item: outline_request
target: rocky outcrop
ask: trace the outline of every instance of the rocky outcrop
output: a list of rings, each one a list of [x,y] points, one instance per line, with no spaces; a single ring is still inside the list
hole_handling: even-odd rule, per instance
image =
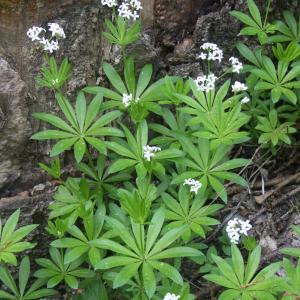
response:
[[[6,184],[14,182],[19,177],[21,168],[22,166],[21,157],[24,151],[24,147],[29,137],[30,133],[28,122],[28,108],[26,102],[27,94],[27,90],[25,82],[21,80],[19,74],[13,70],[6,60],[0,57],[0,131],[1,135],[0,144],[0,190]]]

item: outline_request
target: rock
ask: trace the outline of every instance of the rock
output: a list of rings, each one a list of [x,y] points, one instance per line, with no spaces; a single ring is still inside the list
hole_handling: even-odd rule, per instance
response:
[[[0,57],[0,113],[0,131],[1,135],[0,146],[0,189],[5,185],[16,180],[20,174],[21,163],[20,159],[24,151],[24,147],[27,142],[31,132],[30,126],[28,123],[28,108],[26,105],[27,90],[26,85],[21,79],[18,73],[14,71],[4,58]]]

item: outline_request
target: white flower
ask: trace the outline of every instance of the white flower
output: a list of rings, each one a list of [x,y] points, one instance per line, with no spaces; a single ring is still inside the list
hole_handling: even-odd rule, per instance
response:
[[[130,3],[131,6],[136,10],[141,10],[142,8],[141,1],[137,0],[131,0]]]
[[[247,86],[243,83],[236,81],[235,82],[232,86],[232,90],[234,93],[242,91],[246,91],[247,90]]]
[[[131,9],[130,11],[129,3],[127,3],[123,2],[119,7],[118,10],[119,16],[120,16],[124,18],[130,19],[132,14]]]
[[[181,297],[178,295],[178,296],[172,293],[168,293],[164,296],[163,300],[177,300]]]
[[[40,39],[39,43],[43,45],[45,45],[49,43],[49,40],[44,37],[41,38],[43,39]]]
[[[65,39],[66,37],[66,36],[63,29],[59,24],[55,23],[48,23],[50,33],[51,31],[52,33],[52,37],[56,37]]]
[[[139,19],[139,15],[137,11],[134,11],[131,16],[134,21],[137,21],[135,20]]]
[[[203,52],[202,51],[198,57],[199,59],[206,60],[207,58],[207,54]]]
[[[106,5],[111,8],[112,7],[117,6],[118,2],[117,4],[117,0],[101,0],[102,5],[106,6],[104,5]]]
[[[135,21],[136,20],[139,18],[139,10],[143,9],[142,8],[141,2],[138,0],[126,0],[119,6],[118,10],[119,16],[120,16],[129,20],[132,19]]]
[[[45,29],[41,27],[34,26],[30,28],[29,28],[27,32],[27,36],[33,41],[39,41],[40,39],[40,37],[39,36],[42,31],[46,31]]]
[[[52,85],[54,85],[58,83],[60,81],[57,79],[53,79],[52,81]]]
[[[232,57],[228,60],[231,62],[232,66],[232,72],[234,73],[238,73],[238,75],[243,68],[243,64],[236,58],[234,57]]]
[[[246,103],[250,102],[250,98],[248,97],[244,97],[241,101],[242,104],[246,104]]]
[[[226,228],[226,231],[231,242],[231,243],[238,244],[240,237],[242,234],[247,236],[248,234],[248,232],[252,227],[249,220],[243,221],[237,218],[233,218],[235,219],[229,221]]]
[[[130,106],[131,102],[132,102],[133,98],[132,94],[128,94],[130,95],[124,93],[123,96],[123,97],[122,101],[125,107],[126,107]]]
[[[47,41],[45,41],[44,47],[44,51],[49,51],[47,52],[52,53],[60,48],[59,47],[57,40],[56,42],[56,40],[52,40],[51,43],[48,39]]]
[[[154,157],[155,153],[161,151],[161,148],[159,147],[146,145],[145,147],[144,145],[144,159],[148,160],[146,161],[151,161],[151,158]]]
[[[209,74],[208,76],[202,75],[204,76],[198,76],[195,82],[199,90],[207,92],[214,89],[215,87],[215,82],[217,79],[217,77],[213,74]]]
[[[193,193],[197,194],[199,189],[201,188],[202,184],[197,180],[195,180],[191,178],[185,180],[183,185],[189,185],[190,187],[190,192],[195,192]]]
[[[212,61],[219,60],[217,61],[221,62],[223,58],[223,52],[216,44],[212,43],[204,43],[200,48],[207,51],[208,53],[207,60],[214,60]],[[200,56],[202,54],[201,52]],[[202,56],[204,57],[203,54]],[[204,59],[206,59],[205,57]]]

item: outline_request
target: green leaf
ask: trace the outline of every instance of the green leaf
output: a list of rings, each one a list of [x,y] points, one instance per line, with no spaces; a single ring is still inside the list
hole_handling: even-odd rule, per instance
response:
[[[86,131],[92,123],[93,121],[96,117],[99,112],[101,104],[103,99],[103,95],[102,93],[98,93],[93,99],[88,107],[86,115],[84,127],[84,131]]]
[[[65,279],[65,281],[69,287],[71,287],[73,289],[78,289],[79,284],[77,279],[74,276],[66,275],[64,279]]]
[[[54,115],[49,114],[45,113],[34,113],[33,116],[34,117],[37,119],[47,122],[52,125],[56,127],[65,131],[76,134],[76,131],[64,121],[60,118]]]
[[[135,94],[135,72],[134,61],[132,57],[129,57],[129,58],[125,60],[124,75],[126,84],[130,93]]]
[[[6,268],[2,267],[0,267],[0,279],[4,284],[7,287],[14,293],[15,296],[19,295],[18,289],[13,278]]]
[[[183,284],[183,280],[182,277],[176,268],[173,267],[166,263],[162,262],[154,261],[150,260],[149,262],[150,266],[151,266],[156,269],[160,272],[165,276],[173,281],[178,284],[181,285]]]
[[[74,152],[75,158],[78,164],[79,163],[80,163],[83,158],[84,155],[86,151],[86,144],[83,138],[81,138],[75,143],[74,148]]]
[[[72,138],[70,139],[66,139],[62,140],[55,144],[50,153],[50,157],[53,157],[58,155],[66,150],[70,149],[73,145],[78,139],[79,138]]]
[[[139,76],[138,82],[137,85],[136,97],[138,98],[144,91],[148,85],[151,79],[153,68],[151,64],[148,64],[144,66]]]
[[[115,289],[120,287],[127,283],[136,273],[138,270],[141,264],[141,262],[136,262],[138,263],[133,263],[123,267],[116,277],[113,282],[113,288]]]
[[[128,159],[117,159],[109,168],[109,174],[112,174],[123,170],[133,166],[137,164],[137,162],[136,160]]]
[[[83,132],[85,120],[86,112],[86,102],[85,97],[83,92],[81,90],[78,95],[76,101],[76,108],[75,106],[77,119],[79,125],[80,131]]]
[[[231,250],[232,254],[233,268],[237,277],[241,286],[242,285],[244,284],[244,261],[242,256],[237,246],[233,244],[232,243]]]
[[[259,10],[254,1],[252,0],[247,0],[249,10],[253,18],[257,24],[261,27],[263,26],[261,19],[261,15]]]
[[[163,208],[161,208],[155,212],[150,222],[148,229],[146,241],[146,253],[147,255],[155,242],[161,230],[164,223],[165,217],[165,213]]]
[[[64,264],[68,264],[74,261],[80,257],[85,253],[88,251],[88,246],[79,246],[77,247],[71,248],[70,250],[66,252],[66,254],[64,258]]]
[[[259,246],[257,246],[250,255],[248,261],[245,272],[245,284],[248,284],[251,280],[255,274],[258,268],[260,262],[261,254],[261,247]]]
[[[156,278],[154,274],[153,269],[147,262],[145,262],[143,263],[142,272],[142,276],[145,290],[147,295],[150,300],[154,294],[156,290]]]
[[[23,295],[24,295],[25,289],[28,282],[29,277],[30,273],[30,266],[29,257],[27,256],[25,256],[21,262],[19,272],[19,286],[20,294]]]
[[[112,256],[103,259],[95,265],[95,269],[97,270],[98,269],[105,270],[117,267],[123,266],[134,263],[138,262],[139,261],[135,258],[124,256]]]
[[[103,63],[103,69],[111,84],[112,84],[114,88],[122,94],[127,94],[128,92],[121,78],[114,68],[110,64],[106,63]]]
[[[86,142],[87,142],[91,145],[96,149],[102,154],[107,155],[107,150],[105,144],[102,140],[96,138],[90,137],[85,137]]]
[[[9,240],[17,225],[19,219],[20,213],[20,209],[17,209],[7,220],[3,228],[1,236],[1,243],[4,243]]]
[[[45,131],[38,132],[31,136],[31,139],[36,140],[40,140],[57,139],[65,139],[74,137],[74,134],[72,133],[56,130],[43,130]]]

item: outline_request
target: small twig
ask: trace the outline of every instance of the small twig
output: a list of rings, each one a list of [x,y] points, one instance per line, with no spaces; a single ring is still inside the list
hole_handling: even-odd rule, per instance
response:
[[[297,173],[293,175],[288,177],[288,178],[278,184],[276,188],[262,195],[258,196],[255,197],[255,201],[259,204],[261,204],[272,195],[277,192],[284,187],[295,180],[300,177],[300,173]]]
[[[272,208],[276,206],[282,202],[288,199],[288,198],[297,194],[300,193],[300,186],[298,186],[298,187],[294,189],[288,193],[284,195],[280,198],[272,202]]]

